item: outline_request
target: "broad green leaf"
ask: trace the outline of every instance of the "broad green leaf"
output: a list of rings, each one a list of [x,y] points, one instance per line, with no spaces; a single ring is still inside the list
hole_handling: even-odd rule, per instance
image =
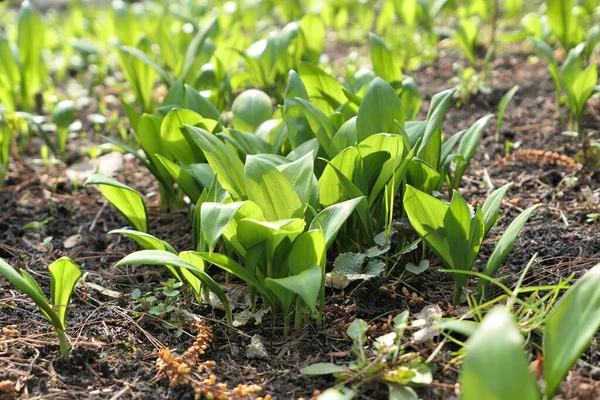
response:
[[[141,194],[127,186],[102,175],[94,174],[87,179],[83,186],[94,185],[98,185],[103,195],[132,225],[136,230],[147,233],[149,227],[146,206]]]
[[[179,109],[175,108],[168,113],[163,120],[161,126],[160,134],[166,148],[171,154],[173,159],[185,164],[191,164],[203,161],[202,154],[185,133],[184,125],[188,125],[195,126],[203,120],[202,116],[190,110]]]
[[[139,244],[144,250],[163,250],[168,251],[172,253],[177,254],[176,250],[168,243],[151,235],[147,233],[138,231],[123,229],[116,229],[107,233],[110,234],[121,234],[133,240]]]
[[[565,50],[569,50],[583,40],[585,36],[583,29],[573,13],[575,2],[574,0],[545,0],[548,23],[552,31],[559,40]]]
[[[309,230],[320,229],[324,232],[326,244],[326,248],[329,248],[333,243],[340,229],[357,207],[364,197],[359,197],[353,199],[334,204],[322,210],[312,221],[309,227]]]
[[[324,113],[328,115],[334,111],[327,100],[324,98],[323,93],[327,94],[330,98],[335,100],[338,104],[343,104],[346,98],[342,90],[341,84],[332,76],[326,73],[319,67],[309,63],[303,62],[298,65],[298,72],[305,86],[312,104]],[[312,132],[315,132],[314,127]]]
[[[2,259],[0,259],[0,275],[4,276],[9,282],[32,299],[53,326],[57,329],[63,329],[62,321],[44,296],[40,292],[39,286],[36,282],[33,286],[30,281],[20,274],[12,267]]]
[[[222,142],[212,134],[203,129],[187,125],[185,127],[192,138],[202,150],[208,162],[215,173],[224,189],[228,191],[236,201],[245,199],[246,195],[246,189],[244,177],[244,165],[237,155],[233,152]]]
[[[369,33],[369,41],[371,61],[376,75],[391,84],[395,82],[402,82],[402,73],[391,52],[386,43],[378,36],[373,33]]]
[[[407,174],[407,183],[419,190],[426,193],[432,193],[432,191],[437,189],[443,178],[439,172],[423,161],[418,159],[413,159],[408,163]]]
[[[302,234],[306,225],[304,220],[298,218],[268,222],[245,218],[238,223],[238,240],[247,250],[263,242],[266,242],[267,250],[269,259],[273,259],[276,249],[283,240],[287,239],[291,242],[294,242],[298,236]]]
[[[379,133],[397,133],[397,128],[396,121],[402,124],[404,123],[404,115],[402,111],[400,101],[394,89],[387,83],[380,78],[375,78],[370,84],[361,102],[358,112],[356,123],[358,136],[357,137],[359,143],[372,135]]]
[[[61,322],[63,331],[66,329],[66,323],[65,318],[71,296],[76,285],[81,275],[81,271],[71,259],[66,257],[63,257],[49,265],[48,269],[49,269],[51,280],[51,302]]]
[[[245,168],[244,172],[248,198],[259,206],[263,211],[265,218],[270,221],[275,221],[298,217],[303,217],[305,206],[300,199],[294,188],[286,176],[275,167],[255,156],[248,156],[246,160]]]
[[[314,135],[318,140],[320,145],[327,156],[327,157],[331,159],[335,157],[337,153],[336,149],[332,145],[332,141],[336,132],[335,128],[331,122],[324,113],[315,106],[307,101],[297,96],[295,100],[299,103],[303,110],[306,118]]]
[[[72,123],[76,116],[75,105],[73,101],[69,100],[65,100],[58,103],[54,109],[52,115],[52,121],[56,124],[57,128],[68,128],[71,123]]]
[[[544,374],[546,385],[546,398],[552,398],[557,387],[580,356],[584,353],[600,327],[600,263],[591,269],[572,286],[561,298],[546,320],[543,339],[544,369]]]
[[[330,162],[325,168],[319,180],[319,186],[327,190],[320,190],[320,196],[319,200],[322,205],[326,207],[352,198],[349,193],[344,182],[339,177],[336,168],[349,180],[353,181],[357,164],[360,159],[360,152],[354,147],[349,147],[342,151],[336,156]]]
[[[493,278],[503,262],[513,248],[517,237],[534,211],[542,205],[538,204],[528,208],[512,221],[499,240],[484,269],[483,274]],[[486,289],[489,284],[488,280],[480,279],[478,286],[477,294],[480,299],[484,295]]]
[[[321,287],[323,283],[322,268],[318,265],[314,265],[295,275],[277,279],[269,278],[265,278],[265,283],[268,288],[272,290],[277,287],[283,288],[301,297],[311,311],[315,310],[317,299],[319,295]]]
[[[503,306],[497,306],[486,315],[479,327],[466,343],[466,356],[463,363],[460,383],[461,387],[461,400],[509,400],[513,399],[528,400],[537,400],[542,398],[535,378],[528,368],[529,363],[523,350],[523,339],[515,323],[512,315]]]
[[[143,250],[130,254],[117,263],[115,267],[126,265],[160,265],[167,266],[169,265],[187,269],[191,271],[214,293],[215,293],[221,302],[226,312],[228,324],[232,325],[232,317],[228,299],[220,286],[207,274],[200,268],[186,261],[174,254],[166,251],[156,250]]]
[[[189,197],[191,202],[195,204],[198,200],[201,194],[203,187],[199,185],[196,180],[187,170],[166,158],[157,154],[156,158],[158,162],[170,175],[173,179],[185,193]]]
[[[403,201],[404,206],[411,224],[420,236],[428,243],[447,266],[452,269],[460,269],[460,266],[455,266],[450,247],[446,237],[444,222],[445,215],[448,213],[449,206],[439,200],[406,184],[406,190]]]
[[[232,104],[233,122],[233,127],[238,130],[246,132],[254,132],[260,124],[270,119],[273,113],[271,99],[267,94],[259,90],[253,89],[245,91],[236,98]]]
[[[314,157],[312,153],[310,153],[292,162],[275,167],[283,174],[286,179],[291,184],[303,205],[309,203],[313,194],[314,174]]]
[[[284,103],[283,112],[284,118],[288,131],[288,137],[293,148],[297,148],[301,144],[313,138],[314,138],[310,125],[304,114],[303,108],[295,98],[301,98],[308,101],[309,97],[305,87],[296,71],[290,70],[288,76],[288,81],[284,97]]]
[[[198,301],[202,300],[201,296],[202,294],[202,281],[191,271],[185,268],[180,268],[179,272],[182,276],[190,285],[195,294]],[[205,269],[205,264],[203,258],[199,256],[198,252],[188,251],[180,252],[178,256],[185,261],[191,264],[204,271]]]
[[[298,237],[294,242],[291,250],[289,254],[288,263],[291,273],[296,275],[309,268],[314,265],[319,265],[324,267],[326,246],[324,234],[321,230],[309,230]]]
[[[314,64],[318,64],[321,55],[323,51],[325,35],[325,30],[326,28],[322,18],[318,14],[308,13],[301,18],[299,23],[306,40],[306,48],[302,58]]]
[[[231,222],[240,208],[244,205],[244,202],[237,202],[225,204],[210,202],[204,202],[201,206],[201,220],[202,234],[208,246],[209,253],[212,253],[219,239],[227,227]]]
[[[147,157],[151,162],[155,170],[160,176],[159,178],[165,187],[172,184],[168,171],[158,159],[159,155],[173,160],[173,157],[161,137],[161,119],[155,115],[147,114],[143,114],[137,121],[135,131],[137,141]]]

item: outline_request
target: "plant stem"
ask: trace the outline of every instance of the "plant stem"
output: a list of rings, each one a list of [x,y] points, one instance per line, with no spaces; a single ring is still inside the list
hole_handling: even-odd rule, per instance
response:
[[[461,297],[462,291],[463,283],[457,279],[456,281],[455,279],[455,285],[453,301],[453,305],[456,306],[460,304]]]
[[[69,359],[69,345],[68,340],[63,330],[57,329],[56,328],[55,333],[58,339],[59,343],[60,352],[64,359]]]

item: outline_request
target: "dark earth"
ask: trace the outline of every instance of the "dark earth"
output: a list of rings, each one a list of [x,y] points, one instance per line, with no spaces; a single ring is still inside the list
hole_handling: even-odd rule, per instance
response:
[[[32,162],[39,157],[35,148],[12,164],[5,187],[0,190],[0,256],[12,265],[28,270],[49,291],[47,265],[62,256],[70,256],[85,273],[85,281],[99,286],[78,287],[67,316],[72,352],[70,361],[61,360],[54,334],[31,301],[4,280],[0,280],[0,326],[15,332],[0,332],[0,380],[17,381],[17,389],[24,398],[63,399],[101,398],[106,399],[193,399],[193,391],[186,387],[170,388],[168,379],[156,371],[157,352],[165,346],[180,355],[194,340],[185,323],[180,330],[166,330],[161,320],[145,312],[130,296],[135,287],[148,293],[169,277],[167,271],[157,267],[113,268],[114,263],[137,248],[133,241],[106,232],[126,225],[123,219],[94,188],[75,186],[65,178],[65,167],[45,167]],[[450,107],[443,126],[446,136],[461,131],[489,113],[496,113],[500,99],[515,83],[521,86],[506,112],[500,145],[494,141],[495,120],[491,120],[475,157],[463,179],[461,194],[472,204],[483,201],[495,187],[514,182],[502,206],[500,222],[485,242],[476,268],[482,268],[506,226],[523,210],[536,202],[544,204],[529,221],[499,274],[504,284],[513,289],[525,265],[536,252],[537,257],[525,280],[525,285],[553,285],[573,274],[578,277],[600,260],[600,226],[586,222],[588,213],[598,212],[598,205],[586,203],[582,190],[599,188],[599,173],[577,172],[536,160],[496,161],[504,155],[504,139],[520,144],[519,149],[537,149],[574,157],[579,149],[576,139],[562,135],[567,117],[555,112],[554,90],[544,62],[530,61],[532,54],[518,48],[516,52],[500,53],[494,62],[493,92],[477,95],[460,108]],[[334,378],[305,378],[298,370],[316,362],[348,363],[351,344],[344,333],[348,323],[359,317],[374,325],[409,308],[412,315],[429,304],[439,304],[447,312],[453,286],[451,276],[437,271],[440,262],[432,258],[433,269],[408,281],[391,278],[351,285],[344,291],[329,291],[323,327],[312,325],[283,338],[281,321],[226,329],[223,313],[207,305],[197,305],[191,296],[179,305],[189,313],[202,316],[213,325],[214,339],[204,358],[216,361],[215,374],[231,388],[240,383],[256,383],[276,399],[311,398],[315,389],[323,390],[335,384]],[[558,398],[598,399],[600,390],[600,349],[595,342],[573,369],[561,387]],[[430,386],[416,390],[423,399],[456,399],[455,385],[458,379],[457,346],[446,345],[433,360],[434,380]],[[150,201],[151,233],[183,251],[192,248],[187,212],[161,213],[155,195]],[[455,75],[452,65],[458,58],[443,54],[434,65],[411,73],[424,98],[420,118],[425,116],[432,95],[450,87],[448,80]],[[158,190],[152,177],[134,160],[129,160],[116,178],[145,194]],[[260,335],[270,357],[265,360],[246,358],[246,349],[255,334]],[[89,125],[88,136],[70,142],[73,150],[103,142]],[[598,130],[600,110],[591,108],[584,118],[583,128]],[[53,216],[42,234],[21,228],[28,222],[40,221]],[[442,337],[427,345],[410,346],[427,359]],[[380,399],[385,397],[385,386],[373,387],[360,398]],[[80,242],[66,250],[63,240],[80,233]],[[402,287],[422,298],[422,302],[411,302]],[[53,237],[51,250],[39,245],[47,235]],[[213,270],[217,281],[224,282],[226,278]],[[530,346],[531,362],[536,358],[536,349]],[[531,343],[540,343],[534,333]],[[224,286],[239,287],[235,281]],[[389,294],[393,284],[397,295]]]

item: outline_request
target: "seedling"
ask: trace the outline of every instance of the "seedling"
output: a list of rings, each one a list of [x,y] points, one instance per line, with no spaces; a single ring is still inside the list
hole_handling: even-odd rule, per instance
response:
[[[49,217],[40,222],[36,221],[31,222],[25,225],[24,225],[22,229],[30,229],[34,230],[41,236],[45,236],[46,233],[45,230],[46,225],[51,222],[54,221],[54,217]]]
[[[302,369],[301,373],[308,376],[333,374],[340,383],[332,388],[328,389],[322,394],[323,398],[337,398],[352,399],[359,395],[362,389],[370,383],[377,382],[387,383],[390,391],[390,400],[399,398],[415,400],[419,398],[411,386],[428,385],[432,380],[432,375],[430,370],[418,353],[406,352],[404,344],[404,335],[409,315],[407,310],[392,319],[391,332],[377,337],[370,345],[366,334],[368,327],[367,323],[360,319],[354,320],[347,330],[347,335],[353,342],[352,351],[356,359],[346,366],[329,363],[320,363],[311,365]]]
[[[81,276],[81,271],[71,259],[64,257],[49,265],[51,298],[49,303],[46,298],[38,282],[28,273],[24,270],[19,274],[16,270],[0,258],[0,274],[10,281],[15,287],[23,292],[32,299],[46,319],[53,325],[57,337],[59,341],[60,353],[65,359],[69,359],[69,346],[65,331],[67,329],[66,316],[68,305],[76,284]]]

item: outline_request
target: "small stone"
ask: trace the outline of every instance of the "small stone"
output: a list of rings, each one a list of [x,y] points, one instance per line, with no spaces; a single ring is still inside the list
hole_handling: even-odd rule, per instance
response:
[[[65,249],[70,249],[74,247],[81,242],[82,238],[82,234],[76,234],[69,237],[63,241],[63,245]]]
[[[248,347],[246,351],[246,357],[252,359],[260,359],[264,360],[269,358],[269,355],[259,335],[254,335],[251,339],[250,345]]]

